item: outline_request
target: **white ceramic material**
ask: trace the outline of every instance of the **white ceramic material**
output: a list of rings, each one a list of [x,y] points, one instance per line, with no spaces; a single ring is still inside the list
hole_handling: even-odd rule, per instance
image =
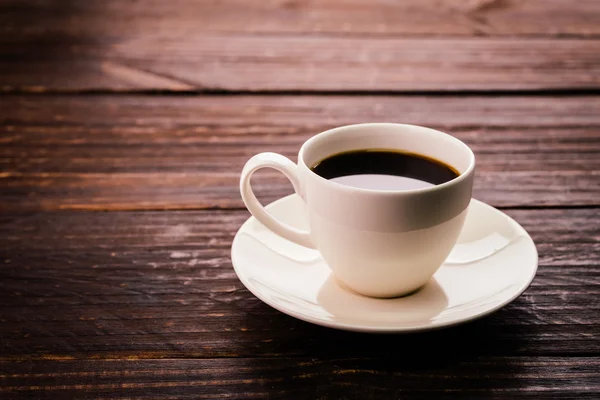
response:
[[[425,286],[415,293],[401,298],[383,299],[361,296],[340,286],[318,251],[298,245],[274,233],[252,216],[245,222],[236,235],[232,247],[232,261],[236,272],[242,283],[257,297],[281,312],[312,323],[340,329],[369,332],[401,332],[425,330],[462,323],[493,312],[515,299],[529,286],[537,270],[537,251],[531,238],[521,226],[505,214],[477,200],[472,200],[468,210],[464,227],[457,242],[446,261]],[[307,229],[306,205],[297,195],[291,195],[273,203],[265,208],[276,218],[298,229]]]
[[[473,152],[464,143],[445,133],[427,128],[402,124],[375,123],[345,126],[321,133],[309,139],[300,149],[297,165],[283,156],[273,153],[261,153],[251,158],[242,171],[240,189],[244,202],[251,213],[267,227],[284,238],[304,246],[317,249],[340,281],[356,292],[373,297],[391,297],[410,293],[425,284],[445,260],[455,243],[464,221],[465,211],[471,198],[475,164]],[[404,191],[371,190],[347,186],[321,177],[310,170],[311,166],[331,155],[346,151],[370,148],[400,150],[424,155],[442,161],[456,169],[461,175],[451,181],[431,187]],[[275,168],[285,174],[291,181],[297,194],[304,200],[307,206],[308,229],[301,230],[282,223],[265,211],[252,192],[249,179],[254,171],[265,167]]]

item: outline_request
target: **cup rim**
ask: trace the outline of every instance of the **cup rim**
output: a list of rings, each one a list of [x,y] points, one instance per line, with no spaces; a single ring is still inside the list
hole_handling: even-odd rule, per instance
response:
[[[298,154],[298,163],[302,165],[313,177],[336,188],[337,189],[351,193],[356,193],[373,194],[389,196],[400,195],[423,194],[429,193],[460,184],[471,176],[475,168],[475,156],[471,148],[459,139],[447,133],[428,127],[410,124],[383,122],[370,122],[368,123],[350,124],[332,128],[317,134],[308,139],[301,147]],[[321,137],[336,134],[346,129],[355,127],[372,128],[380,127],[383,126],[402,128],[412,128],[423,129],[433,131],[446,136],[466,150],[469,158],[469,164],[465,171],[461,173],[458,177],[444,183],[425,188],[401,190],[387,190],[362,188],[346,185],[326,179],[317,174],[305,163],[304,154],[309,146]]]

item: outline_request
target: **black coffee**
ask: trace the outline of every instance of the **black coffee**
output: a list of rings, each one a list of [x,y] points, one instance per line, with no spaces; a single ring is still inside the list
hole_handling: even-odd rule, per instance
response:
[[[452,167],[440,161],[418,154],[387,150],[367,149],[345,152],[333,155],[315,164],[310,169],[322,177],[345,185],[368,189],[381,190],[409,190],[430,187],[447,182],[459,176],[458,172]]]

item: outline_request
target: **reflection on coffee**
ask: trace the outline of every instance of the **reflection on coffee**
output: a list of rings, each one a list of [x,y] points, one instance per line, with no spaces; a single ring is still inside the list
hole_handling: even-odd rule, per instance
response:
[[[346,185],[365,189],[382,190],[410,190],[430,187],[447,182],[459,176],[458,171],[443,162],[418,154],[390,150],[370,149],[365,149],[339,153],[328,157],[314,164],[310,169],[325,179]]]

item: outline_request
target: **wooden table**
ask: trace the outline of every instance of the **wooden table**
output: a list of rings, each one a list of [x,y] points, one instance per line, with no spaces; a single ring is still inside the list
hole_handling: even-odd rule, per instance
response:
[[[600,398],[600,2],[559,0],[504,1],[440,0],[413,1],[360,0],[82,1],[2,0],[0,10],[0,398],[305,398],[309,399],[442,397],[497,398]],[[443,129],[472,146],[480,162],[474,196],[508,213],[530,232],[540,252],[539,272],[531,287],[513,303],[493,315],[459,327],[424,334],[378,336],[337,331],[308,324],[279,313],[252,296],[236,278],[229,255],[233,235],[247,216],[236,187],[243,162],[259,151],[276,151],[293,158],[304,139],[333,126],[368,121],[408,122]],[[260,172],[254,186],[265,203],[291,192],[291,186],[277,173]]]

